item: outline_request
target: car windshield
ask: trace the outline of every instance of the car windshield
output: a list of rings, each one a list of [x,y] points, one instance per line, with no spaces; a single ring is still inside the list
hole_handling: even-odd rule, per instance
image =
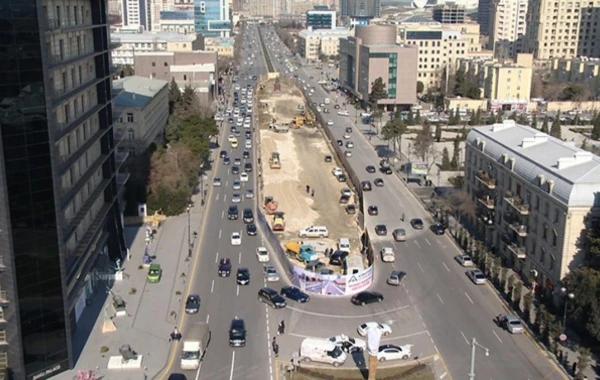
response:
[[[476,273],[475,276],[478,279],[485,279],[485,276],[481,273]]]
[[[513,320],[508,323],[512,326],[519,327],[521,326],[521,325],[520,321],[517,320]]]
[[[334,349],[334,350],[327,352],[328,356],[333,357],[331,358],[336,358],[340,357],[343,353],[343,352],[337,345]]]
[[[182,360],[195,360],[199,359],[200,355],[200,352],[198,351],[183,351],[182,354]]]

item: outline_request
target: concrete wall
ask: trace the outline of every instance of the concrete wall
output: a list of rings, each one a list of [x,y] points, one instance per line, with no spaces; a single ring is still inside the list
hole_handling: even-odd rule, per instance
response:
[[[600,101],[594,101],[574,102],[566,101],[562,102],[558,101],[550,102],[546,102],[546,110],[554,112],[559,111],[577,110],[584,111],[596,111],[600,110]]]

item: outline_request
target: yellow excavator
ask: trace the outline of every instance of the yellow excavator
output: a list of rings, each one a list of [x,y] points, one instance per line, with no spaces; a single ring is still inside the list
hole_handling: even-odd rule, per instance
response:
[[[305,123],[305,118],[300,116],[298,116],[290,123],[290,127],[296,129],[297,129],[304,125]]]

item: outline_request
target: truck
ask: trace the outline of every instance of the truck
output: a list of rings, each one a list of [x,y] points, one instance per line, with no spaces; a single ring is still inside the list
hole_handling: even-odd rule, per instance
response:
[[[288,126],[274,124],[270,124],[269,126],[269,130],[279,133],[284,133],[288,132],[289,128]]]
[[[325,363],[333,365],[334,367],[338,367],[344,363],[347,357],[347,356],[339,346],[327,339],[309,338],[305,338],[301,344],[299,352],[300,360],[306,363],[310,363],[312,361]]]
[[[190,326],[189,332],[186,333],[184,342],[183,343],[180,366],[182,370],[197,370],[201,363],[205,354],[211,339],[211,332],[207,323],[201,322],[197,322]]]
[[[311,245],[305,244],[299,241],[289,241],[285,246],[286,251],[292,254],[300,261],[306,263],[316,260],[318,260],[318,256],[314,249]]]

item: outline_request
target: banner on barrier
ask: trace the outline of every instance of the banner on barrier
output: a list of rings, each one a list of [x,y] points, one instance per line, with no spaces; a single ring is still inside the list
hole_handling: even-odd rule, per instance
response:
[[[347,275],[346,291],[346,295],[354,294],[365,290],[372,284],[373,278],[373,266],[372,266],[359,273]]]
[[[304,292],[335,296],[350,295],[367,289],[372,283],[372,267],[367,268],[366,270],[356,274],[348,275],[337,274],[327,275],[312,272],[291,264],[293,274],[292,283]]]

